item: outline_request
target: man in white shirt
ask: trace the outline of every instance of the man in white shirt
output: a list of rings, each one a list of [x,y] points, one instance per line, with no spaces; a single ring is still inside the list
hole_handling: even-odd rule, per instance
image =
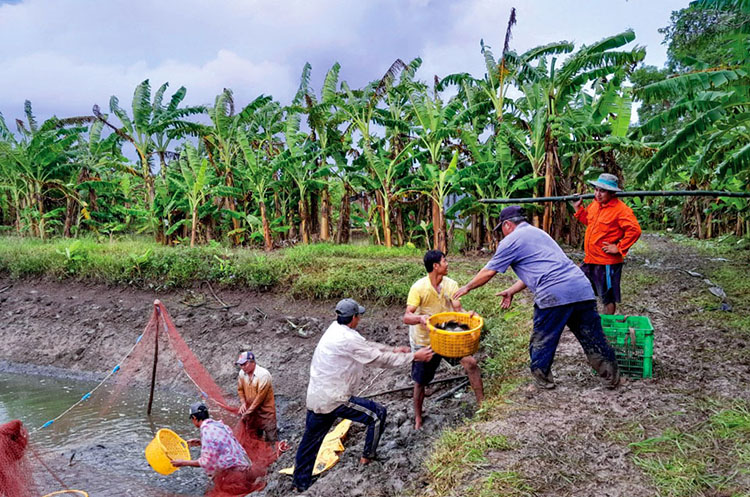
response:
[[[299,491],[305,491],[312,484],[312,473],[316,457],[325,436],[337,418],[343,418],[367,425],[367,429],[363,455],[359,461],[366,465],[374,458],[381,434],[384,430],[387,412],[386,407],[369,399],[352,396],[354,389],[362,374],[365,365],[383,368],[394,368],[408,365],[413,361],[429,361],[434,354],[428,346],[412,353],[409,347],[392,347],[368,341],[355,330],[366,309],[351,298],[339,301],[336,307],[337,320],[331,324],[319,341],[312,358],[307,396],[307,414],[305,431],[296,454],[293,485]]]

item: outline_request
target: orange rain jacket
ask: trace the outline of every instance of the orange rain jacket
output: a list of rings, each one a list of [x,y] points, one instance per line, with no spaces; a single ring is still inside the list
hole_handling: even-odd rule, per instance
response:
[[[588,207],[581,206],[574,216],[587,227],[584,242],[585,257],[583,263],[604,265],[622,263],[628,250],[639,238],[641,234],[641,228],[631,208],[615,197],[603,206],[597,201],[591,202]],[[605,242],[616,244],[621,254],[608,254],[603,251],[603,246]]]

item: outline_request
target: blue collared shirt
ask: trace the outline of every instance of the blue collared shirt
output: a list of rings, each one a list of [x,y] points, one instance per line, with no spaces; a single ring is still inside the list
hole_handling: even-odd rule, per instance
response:
[[[595,299],[591,284],[582,271],[563,251],[555,241],[544,231],[524,222],[517,225],[516,229],[500,242],[494,255],[484,268],[502,273],[511,267],[521,281],[534,293],[536,305],[541,309]]]

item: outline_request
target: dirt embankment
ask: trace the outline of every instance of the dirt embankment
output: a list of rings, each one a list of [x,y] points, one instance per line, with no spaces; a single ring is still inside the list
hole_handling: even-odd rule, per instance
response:
[[[606,390],[586,366],[580,347],[570,333],[564,333],[553,368],[557,389],[541,392],[525,386],[512,393],[506,403],[487,415],[491,420],[474,425],[483,434],[505,436],[514,448],[489,452],[486,463],[477,468],[463,488],[481,486],[492,472],[520,474],[529,495],[566,496],[651,496],[660,492],[646,473],[633,462],[630,442],[660,435],[670,428],[687,431],[705,422],[710,412],[705,402],[739,400],[750,403],[750,358],[746,331],[729,328],[721,321],[697,320],[696,296],[707,293],[706,282],[687,271],[705,274],[722,264],[659,236],[647,235],[640,243],[644,247],[631,254],[623,277],[632,283],[619,310],[624,314],[650,316],[655,328],[654,379],[630,381],[615,391]],[[76,372],[106,372],[134,342],[149,317],[153,300],[158,297],[170,311],[181,334],[217,382],[230,393],[234,390],[236,354],[245,347],[254,349],[260,365],[268,368],[274,376],[282,435],[296,446],[304,426],[304,402],[310,358],[320,335],[332,318],[333,302],[296,301],[283,296],[223,289],[218,296],[232,308],[224,309],[207,288],[156,295],[145,291],[45,281],[14,282],[0,278],[0,308],[0,342],[0,359],[42,368],[57,367]],[[355,425],[341,463],[312,486],[306,495],[319,496],[400,495],[406,492],[429,493],[423,461],[440,429],[473,414],[474,400],[468,392],[438,403],[428,398],[425,431],[412,430],[410,390],[377,398],[389,407],[389,421],[379,454],[383,459],[363,469],[356,464],[363,442],[362,430]],[[370,306],[362,327],[364,337],[394,345],[406,343],[406,328],[399,324],[403,308]],[[366,395],[409,384],[408,371],[375,370],[361,382]],[[166,355],[159,371],[160,386],[189,390],[191,386]],[[273,474],[263,495],[288,495],[290,479]],[[749,475],[735,475],[730,485],[750,487]],[[287,452],[275,469],[292,464],[294,451]],[[711,464],[723,464],[718,450]],[[513,305],[530,305],[525,296]],[[460,372],[442,370],[443,377]],[[750,278],[748,269],[737,278]]]
[[[208,287],[159,294],[127,288],[108,288],[77,283],[42,280],[11,281],[0,277],[0,314],[3,324],[0,328],[0,362],[0,369],[89,378],[108,372],[132,346],[148,321],[156,297],[164,303],[182,336],[218,384],[232,396],[236,390],[236,370],[233,363],[241,349],[253,349],[259,363],[272,372],[282,439],[288,439],[295,449],[304,428],[306,391],[311,357],[318,339],[332,320],[335,302],[312,302],[289,299],[285,296],[233,290],[216,290],[219,300],[232,307],[224,308]],[[342,495],[397,495],[410,486],[414,475],[422,472],[422,461],[430,445],[429,440],[439,434],[441,428],[473,414],[474,401],[472,393],[458,394],[434,404],[429,397],[425,402],[425,430],[416,433],[412,428],[411,389],[376,398],[389,408],[389,424],[379,450],[381,460],[362,471],[357,465],[364,438],[363,430],[356,424],[350,432],[350,444],[336,469],[326,476],[320,495],[332,495],[331,488],[339,488]],[[406,326],[400,325],[403,308],[368,305],[368,311],[360,327],[362,334],[369,339],[392,345],[408,345]],[[360,389],[364,396],[410,385],[409,370],[370,370],[363,380]],[[182,372],[170,349],[160,349],[158,387],[195,392],[194,387]],[[274,473],[269,479],[265,495],[284,495],[291,489],[291,479]],[[144,397],[148,395],[146,385],[151,373],[151,361],[148,357],[135,378],[141,380]],[[292,466],[293,450],[285,454],[274,468]],[[460,375],[456,369],[451,371],[444,365],[437,377]],[[454,384],[447,383],[437,388],[434,398]]]

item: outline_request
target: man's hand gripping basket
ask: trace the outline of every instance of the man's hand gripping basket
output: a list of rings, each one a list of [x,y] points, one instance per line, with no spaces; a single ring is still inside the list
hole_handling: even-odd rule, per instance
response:
[[[428,321],[428,327],[430,334],[431,348],[438,354],[445,357],[458,358],[472,355],[478,351],[480,335],[484,323],[482,317],[475,314],[452,312],[444,312],[432,315]],[[453,322],[470,327],[465,331],[447,331],[435,327],[448,322]]]

